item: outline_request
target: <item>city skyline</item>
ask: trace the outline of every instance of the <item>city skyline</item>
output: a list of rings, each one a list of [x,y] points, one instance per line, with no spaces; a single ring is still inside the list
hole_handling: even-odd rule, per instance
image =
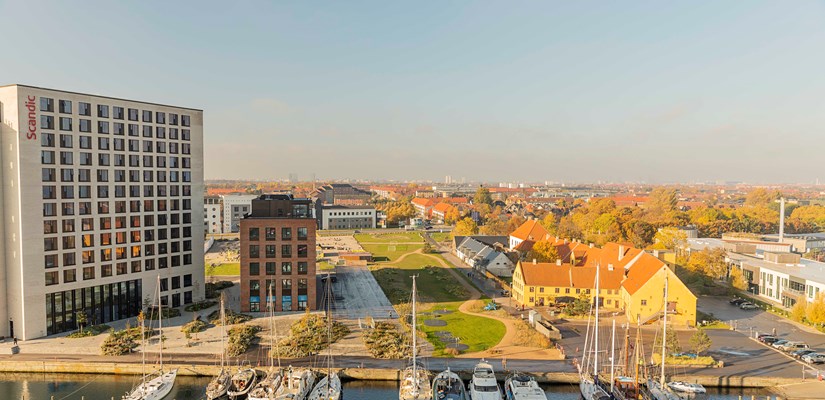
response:
[[[0,2],[0,13],[36,18],[38,29],[26,18],[11,18],[0,31],[19,40],[7,43],[2,84],[24,84],[204,109],[205,177],[266,179],[304,173],[295,165],[310,162],[319,179],[428,179],[439,183],[447,174],[473,181],[648,182],[740,181],[754,183],[812,183],[818,180],[816,143],[825,119],[819,94],[825,82],[819,77],[825,58],[818,49],[825,38],[825,29],[819,23],[825,11],[822,3],[800,2],[791,7],[771,2],[658,4],[654,3],[594,4],[538,3],[523,7],[500,7],[494,3],[405,5],[363,2],[315,7],[305,4],[226,5],[222,3],[170,4],[159,9],[151,4]]]

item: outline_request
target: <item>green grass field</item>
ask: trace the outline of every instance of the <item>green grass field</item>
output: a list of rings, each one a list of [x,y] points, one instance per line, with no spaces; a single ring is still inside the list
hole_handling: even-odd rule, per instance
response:
[[[430,233],[431,238],[437,242],[449,241],[451,234],[448,232],[441,233],[441,232]]]
[[[219,264],[213,267],[208,262],[205,266],[205,276],[221,276],[236,275],[240,275],[240,263],[229,263]]]
[[[321,261],[317,262],[317,269],[320,270],[334,270],[335,268],[335,266],[325,261]]]
[[[423,239],[420,233],[414,232],[399,232],[397,233],[365,234],[355,234],[354,237],[361,243],[367,242],[368,243],[423,243]]]
[[[380,286],[392,304],[409,303],[412,279],[412,275],[417,275],[418,296],[420,302],[428,303],[432,302],[436,303],[460,301],[469,299],[469,295],[465,290],[446,269],[436,266],[432,259],[415,253],[405,258],[400,264],[379,264],[370,268]]]
[[[414,243],[410,244],[400,244],[396,245],[380,244],[362,244],[364,250],[373,254],[373,257],[376,262],[393,262],[403,255],[407,253],[413,252],[418,249],[423,248],[423,244]],[[393,251],[389,249],[393,247]]]
[[[460,342],[470,347],[464,353],[478,352],[486,350],[500,342],[506,331],[504,324],[499,321],[461,313],[457,311],[462,302],[441,303],[433,309],[442,309],[453,310],[453,313],[443,315],[438,318],[447,322],[447,326],[433,327],[424,325],[424,320],[432,316],[419,315],[420,329],[427,334],[427,338],[434,346],[434,357],[452,357],[445,353],[445,344],[435,335],[435,331],[448,331],[455,337],[459,338]]]

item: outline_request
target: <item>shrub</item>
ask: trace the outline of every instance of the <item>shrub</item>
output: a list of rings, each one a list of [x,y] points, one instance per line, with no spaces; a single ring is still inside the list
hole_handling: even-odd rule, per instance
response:
[[[225,316],[227,325],[230,325],[242,323],[250,321],[253,318],[249,315],[235,312],[226,308],[225,312]],[[220,314],[220,310],[215,310],[207,317],[208,321],[212,324],[217,325],[221,325]]]
[[[95,336],[102,333],[110,330],[112,328],[109,326],[104,324],[102,325],[97,325],[86,327],[82,332],[78,331],[74,332],[67,336],[69,338],[78,338]]]
[[[290,336],[280,341],[275,349],[273,349],[273,357],[296,358],[317,354],[328,347],[327,326],[327,318],[318,314],[307,314],[303,317],[294,323],[290,329]],[[346,326],[339,322],[333,320],[331,340],[333,344],[351,332]]]
[[[187,305],[184,309],[188,312],[193,312],[198,311],[209,308],[214,306],[219,302],[211,300],[206,300],[198,302]]]
[[[181,310],[174,308],[162,308],[162,315],[163,319],[167,319],[177,317],[181,315]],[[153,306],[148,308],[145,314],[148,320],[154,320],[158,319],[159,314],[157,311],[157,307]]]
[[[228,341],[226,351],[228,356],[233,357],[239,356],[247,351],[249,347],[256,338],[261,328],[256,325],[248,325],[244,324],[244,325],[234,327],[229,330]]]
[[[198,317],[198,318],[185,324],[181,327],[181,331],[187,335],[193,333],[201,332],[206,330],[207,324]]]
[[[206,298],[216,298],[220,297],[220,291],[234,285],[231,281],[219,281],[217,282],[210,282],[205,284],[205,292]]]
[[[125,329],[117,331],[111,328],[109,335],[101,345],[101,351],[103,355],[121,355],[132,352],[138,345],[137,341],[141,339],[141,330],[139,327],[131,328],[128,327]],[[144,334],[144,338],[148,338],[156,335],[158,331],[151,329],[145,329]]]
[[[386,322],[375,322],[375,329],[368,329],[364,335],[364,339],[366,346],[372,357],[380,359],[399,359],[411,356],[411,349],[409,345],[410,339],[407,334],[402,333],[394,324]]]

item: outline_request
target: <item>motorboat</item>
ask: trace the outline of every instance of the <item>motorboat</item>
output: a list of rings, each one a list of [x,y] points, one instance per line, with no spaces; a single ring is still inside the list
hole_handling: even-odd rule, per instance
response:
[[[283,375],[281,384],[276,393],[275,400],[304,400],[313,388],[315,382],[316,376],[314,372],[307,368],[294,368],[290,366]]]
[[[505,381],[504,388],[505,396],[506,400],[546,400],[545,392],[539,386],[535,378],[524,374],[516,373],[509,376]]]
[[[472,377],[469,386],[470,397],[474,400],[502,400],[502,397],[493,368],[491,364],[482,359],[474,368]]]
[[[433,392],[433,399],[438,400],[469,400],[464,383],[457,374],[452,372],[449,368],[435,376],[432,386]]]
[[[706,394],[707,392],[704,386],[698,383],[692,383],[681,381],[674,381],[667,384],[670,389],[678,392],[696,394]]]
[[[238,398],[244,396],[250,392],[250,391],[255,385],[257,378],[257,372],[251,368],[240,368],[236,373],[232,375],[230,388],[228,389],[227,394],[230,398]]]

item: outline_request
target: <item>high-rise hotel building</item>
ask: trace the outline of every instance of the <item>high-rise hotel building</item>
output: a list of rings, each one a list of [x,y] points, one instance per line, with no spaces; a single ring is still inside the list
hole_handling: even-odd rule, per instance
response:
[[[200,110],[20,85],[0,86],[0,166],[0,336],[28,339],[77,329],[78,314],[85,313],[89,326],[136,316],[144,303],[150,301],[160,275],[162,302],[175,307],[204,298],[203,229],[203,114]]]

